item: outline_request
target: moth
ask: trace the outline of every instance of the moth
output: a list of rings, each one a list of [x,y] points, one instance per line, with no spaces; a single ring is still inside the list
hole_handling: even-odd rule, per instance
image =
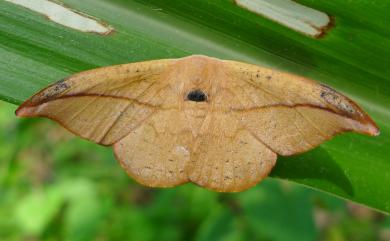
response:
[[[102,145],[113,147],[116,158],[131,177],[141,184],[152,187],[171,187],[185,183],[192,182],[202,187],[221,192],[238,192],[251,187],[266,177],[276,163],[277,155],[288,156],[307,151],[315,147],[339,133],[351,131],[373,136],[379,135],[379,129],[370,117],[353,101],[329,87],[305,78],[254,65],[228,60],[222,60],[205,56],[195,55],[177,59],[164,59],[105,67],[78,73],[47,87],[24,102],[16,111],[18,117],[47,117],[59,123],[74,134]]]

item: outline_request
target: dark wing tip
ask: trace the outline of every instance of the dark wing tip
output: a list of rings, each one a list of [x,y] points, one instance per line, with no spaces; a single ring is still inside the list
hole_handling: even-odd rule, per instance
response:
[[[323,84],[319,84],[321,85],[320,92],[320,98],[324,100],[328,104],[330,108],[337,113],[342,115],[348,118],[358,122],[360,127],[355,131],[365,134],[372,136],[376,136],[380,134],[379,128],[368,114],[357,104],[352,100],[344,95],[338,92],[330,87]]]
[[[70,89],[70,84],[66,81],[70,78],[69,77],[60,80],[52,84],[36,93],[26,100],[16,109],[15,114],[16,116],[21,117],[27,117],[32,116],[32,108],[28,108],[30,107],[34,107],[53,99],[54,98],[62,94],[66,91]]]

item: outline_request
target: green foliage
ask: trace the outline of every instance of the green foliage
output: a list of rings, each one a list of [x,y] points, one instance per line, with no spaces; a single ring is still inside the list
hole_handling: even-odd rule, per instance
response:
[[[69,29],[49,21],[45,17],[4,1],[0,1],[0,71],[1,77],[0,96],[3,100],[18,104],[44,86],[70,74],[95,67],[158,58],[179,57],[195,53],[256,63],[303,75],[327,83],[352,97],[370,113],[381,129],[381,135],[375,138],[352,134],[342,135],[308,153],[290,158],[279,158],[272,176],[293,181],[355,201],[386,212],[390,212],[390,194],[387,183],[390,183],[390,137],[390,117],[388,111],[390,96],[390,71],[389,67],[390,51],[390,3],[386,1],[320,1],[304,0],[298,1],[334,16],[335,26],[324,38],[316,41],[238,7],[228,0],[206,1],[202,0],[186,1],[177,0],[163,1],[137,0],[132,1],[116,0],[65,0],[65,4],[107,22],[117,30],[113,34],[106,36],[84,33]],[[41,141],[48,133],[35,130],[44,121],[19,121],[16,128],[4,128],[4,140],[0,149],[1,161],[0,178],[6,187],[16,189],[0,196],[2,203],[17,211],[19,223],[23,223],[23,232],[33,235],[40,233],[54,222],[67,220],[62,231],[54,231],[66,236],[69,229],[79,228],[78,209],[88,212],[82,222],[90,223],[80,230],[80,237],[86,237],[92,233],[96,234],[98,225],[107,225],[107,218],[114,222],[126,222],[130,226],[113,225],[105,230],[111,235],[127,235],[129,228],[139,235],[139,239],[149,240],[155,238],[154,234],[173,239],[187,238],[191,225],[199,226],[204,218],[208,224],[200,226],[199,239],[204,240],[210,237],[222,237],[228,241],[240,237],[246,239],[242,234],[256,234],[256,230],[251,230],[251,220],[256,220],[252,227],[266,225],[260,232],[267,238],[276,240],[284,237],[268,233],[264,230],[273,230],[272,224],[257,216],[267,215],[266,210],[246,211],[249,216],[241,219],[236,217],[235,211],[227,211],[228,203],[218,208],[220,195],[198,190],[190,185],[172,190],[151,191],[154,201],[146,205],[144,213],[135,201],[129,208],[125,200],[133,194],[124,194],[130,181],[112,160],[112,155],[110,151],[79,140],[57,142]],[[249,204],[244,209],[255,205],[250,200],[251,192],[260,191],[259,195],[275,195],[274,200],[286,198],[284,192],[269,181],[252,190],[241,194],[235,194],[233,198]],[[35,181],[41,191],[22,198],[23,189],[32,189],[29,170],[34,169],[37,173],[43,165],[49,165],[50,172],[43,183],[38,173]],[[159,210],[189,213],[187,226],[179,221],[183,218],[180,214],[166,213],[169,219],[160,230],[156,229],[161,218],[152,210]],[[183,198],[199,203],[200,212],[207,216],[200,217],[175,202]],[[299,230],[309,229],[301,239],[308,240],[316,235],[311,222],[290,229],[292,235]],[[35,216],[41,199],[53,200],[37,220],[31,221],[28,216]],[[219,227],[218,220],[226,220],[226,226],[233,227],[230,233]],[[97,203],[89,202],[105,192],[107,200]],[[275,225],[280,226],[285,220],[275,214]],[[71,186],[78,186],[74,193],[80,192],[80,201],[72,193]],[[300,195],[293,191],[289,194],[292,202]],[[15,234],[11,229],[1,229],[3,233]],[[1,220],[2,225],[6,227],[14,225]],[[264,209],[272,207],[259,201],[258,206],[264,205]],[[301,193],[310,192],[301,188],[294,187]],[[177,234],[178,223],[184,231]],[[138,186],[131,184],[132,193]],[[12,200],[20,200],[21,204],[14,204]],[[65,213],[55,211],[60,207]],[[49,158],[51,163],[42,163]],[[4,209],[4,215],[11,215]],[[309,200],[304,196],[303,203]],[[321,195],[314,192],[309,195]],[[46,187],[46,182],[53,183]],[[198,198],[193,193],[200,193]],[[49,237],[54,234],[44,233]]]

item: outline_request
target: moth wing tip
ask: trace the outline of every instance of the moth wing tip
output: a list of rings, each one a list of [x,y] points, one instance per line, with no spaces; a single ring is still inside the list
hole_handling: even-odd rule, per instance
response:
[[[18,117],[30,117],[34,116],[35,112],[35,108],[34,107],[26,106],[23,104],[19,106],[15,111],[15,115]]]
[[[22,105],[18,107],[15,111],[15,115],[18,117],[23,117],[24,115],[23,116],[24,110],[25,109]]]
[[[380,135],[380,130],[379,128],[374,121],[370,118],[367,119],[366,118],[364,122],[360,122],[360,127],[357,129],[361,129],[357,132],[371,136],[376,136]]]
[[[378,136],[380,135],[380,131],[378,127],[375,125],[375,123],[369,127],[369,135],[374,136]]]
[[[368,114],[366,114],[366,118],[365,118],[367,122],[367,134],[371,136],[376,136],[380,135],[380,130],[378,126]]]

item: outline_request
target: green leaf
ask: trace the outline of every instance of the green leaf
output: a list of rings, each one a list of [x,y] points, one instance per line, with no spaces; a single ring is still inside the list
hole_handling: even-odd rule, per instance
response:
[[[244,236],[242,228],[235,222],[235,217],[231,213],[229,209],[219,207],[210,211],[210,215],[206,217],[204,221],[200,227],[198,235],[196,238],[197,241],[202,241],[215,240],[228,241],[232,240],[233,241],[245,240],[241,237]]]
[[[301,0],[297,2],[327,13],[334,19],[334,27],[321,39],[310,38],[239,7],[229,0],[206,1],[202,0],[185,1],[177,0],[163,1],[141,0],[128,1],[120,0],[65,0],[65,5],[99,19],[116,29],[113,33],[105,36],[77,31],[50,21],[42,15],[4,1],[0,1],[0,70],[1,78],[0,97],[4,100],[18,104],[38,90],[53,82],[73,73],[101,66],[152,59],[179,57],[192,54],[204,54],[226,59],[234,59],[267,66],[309,77],[330,85],[356,100],[373,118],[381,129],[380,137],[370,137],[354,134],[347,134],[339,136],[308,153],[293,157],[279,159],[271,176],[290,180],[352,200],[386,212],[390,212],[390,194],[388,186],[390,182],[390,115],[388,110],[390,102],[390,14],[390,2],[377,0],[347,1],[338,0],[326,1]]]
[[[318,240],[318,232],[314,223],[313,211],[314,207],[310,190],[297,187],[293,188],[287,185],[283,186],[278,183],[267,180],[264,183],[264,188],[255,190],[258,192],[247,192],[240,197],[240,202],[245,209],[246,219],[256,232],[256,236],[265,236],[265,240],[286,241],[290,241],[299,240],[303,241]],[[284,227],[281,233],[281,227]]]
[[[58,214],[62,209],[66,209],[64,220],[64,224],[60,225],[66,239],[71,241],[82,240],[90,240],[95,233],[102,218],[105,213],[104,206],[97,200],[95,187],[88,179],[75,179],[70,181],[64,180],[41,190],[30,194],[22,199],[18,204],[16,208],[15,217],[18,221],[24,234],[38,236],[43,235],[45,230],[53,220],[56,214]],[[59,230],[58,225],[54,227],[55,232]]]
[[[104,208],[97,197],[96,188],[94,184],[88,179],[79,179],[81,180],[64,181],[60,184],[64,194],[68,200],[68,204],[64,220],[63,230],[66,240],[73,241],[91,240],[96,233],[97,233],[99,222],[101,222],[106,210]]]
[[[31,235],[40,235],[44,230],[49,223],[60,209],[64,201],[64,197],[60,191],[54,188],[47,190],[41,190],[40,192],[36,192],[22,199],[19,203],[16,208],[15,217],[18,221],[20,225],[21,230],[26,234]]]

